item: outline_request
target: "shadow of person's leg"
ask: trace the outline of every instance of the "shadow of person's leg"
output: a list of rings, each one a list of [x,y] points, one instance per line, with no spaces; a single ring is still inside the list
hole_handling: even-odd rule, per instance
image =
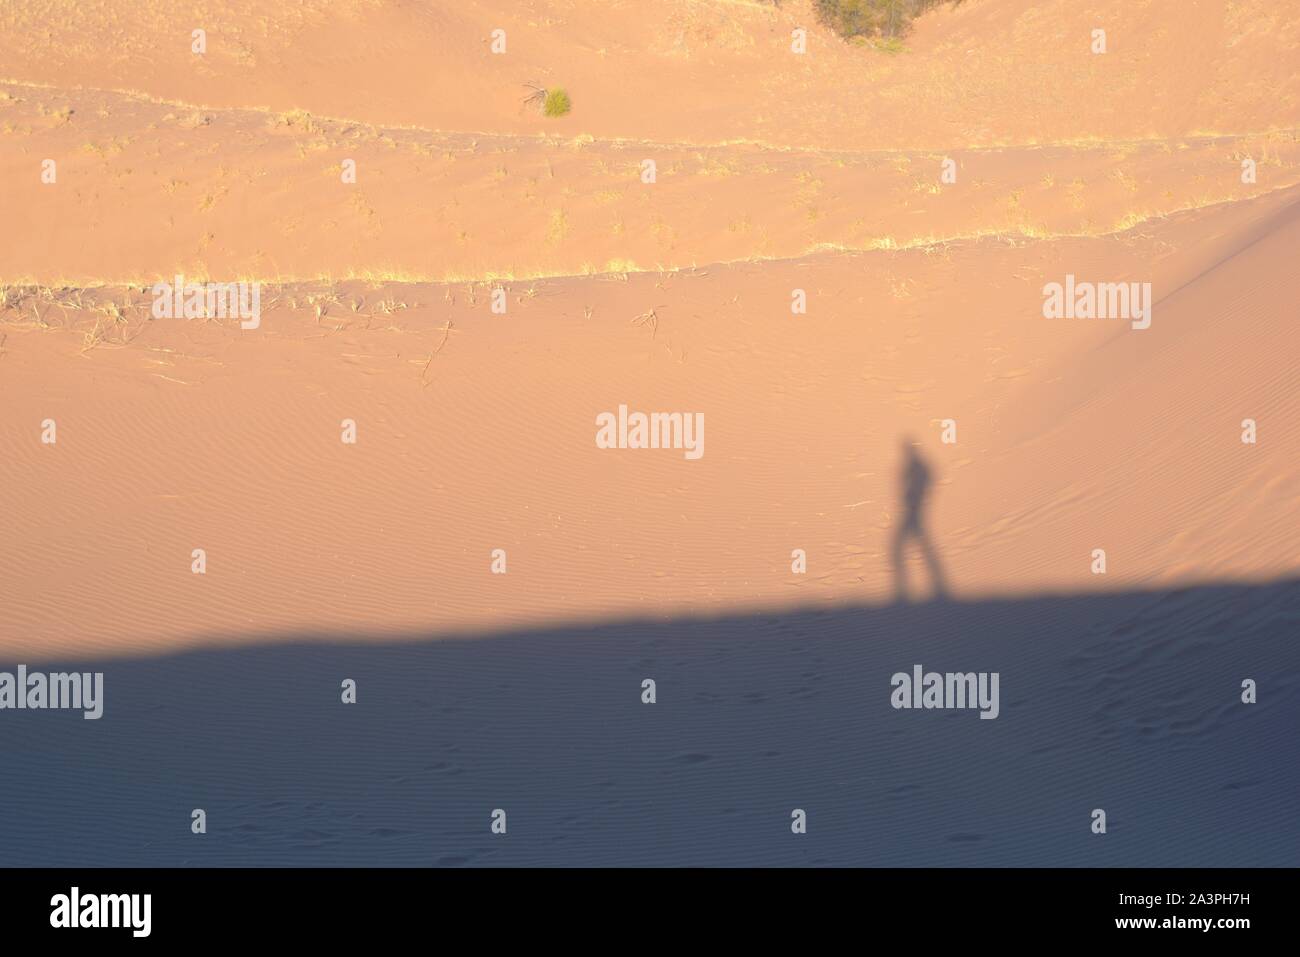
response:
[[[905,552],[906,541],[911,535],[911,523],[900,524],[893,534],[891,549],[891,561],[893,568],[895,602],[907,602],[907,576]]]
[[[928,531],[919,528],[916,537],[934,587],[934,595],[936,599],[943,599],[948,595],[946,579],[942,565]]]

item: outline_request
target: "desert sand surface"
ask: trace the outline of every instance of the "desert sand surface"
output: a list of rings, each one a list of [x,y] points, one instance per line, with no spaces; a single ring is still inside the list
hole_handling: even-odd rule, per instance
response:
[[[77,666],[105,671],[106,714],[99,721],[21,710],[3,727],[8,786],[0,791],[7,862],[14,866],[651,866],[854,866],[1291,867],[1297,855],[1294,764],[1287,762],[1300,712],[1293,636],[1300,605],[1292,580],[1265,585],[1228,585],[794,611],[512,630],[463,641],[426,631],[396,641],[355,629],[322,644],[319,632],[280,636],[275,642],[112,660],[78,656]],[[913,664],[1001,670],[1002,714],[992,721],[968,712],[894,712],[887,703],[888,672]],[[1239,674],[1267,675],[1259,705],[1246,709],[1221,687]],[[358,705],[340,707],[334,679],[346,673],[358,681]],[[647,673],[659,680],[659,703],[645,707],[636,694]],[[1110,815],[1107,835],[1091,834],[1087,814],[1098,806]],[[509,833],[493,836],[486,825],[495,807],[509,813]],[[208,811],[208,833],[199,839],[187,827],[194,807]],[[791,808],[807,810],[808,833],[790,834]]]
[[[0,660],[104,670],[114,703],[92,732],[28,712],[0,725],[0,741],[29,784],[4,792],[1,818],[23,832],[15,863],[321,863],[1295,864],[1294,773],[1273,760],[1299,716],[1300,286],[1300,1],[972,0],[922,16],[898,53],[839,39],[801,2],[328,2],[0,2],[0,609]],[[900,730],[887,703],[889,674],[929,662],[1004,673],[1003,716],[921,715]],[[926,522],[948,585],[945,601],[912,555],[910,603],[898,601],[890,541],[904,519],[897,472],[908,440],[936,476]],[[704,413],[703,452],[598,448],[595,417],[619,409]],[[261,320],[155,318],[152,286],[173,278],[261,284]],[[1044,318],[1044,286],[1065,279],[1151,284],[1150,327],[1124,319]],[[795,850],[753,840],[773,814],[778,837],[800,786],[823,797],[821,835]],[[477,821],[512,794],[524,838],[504,851]],[[1109,793],[1120,812],[1112,846],[1090,845],[1085,814]],[[574,109],[555,119],[523,105],[528,83],[566,87]],[[226,843],[195,851],[183,821],[203,799]],[[647,725],[637,688],[651,672],[677,709]],[[353,720],[337,701],[341,678],[357,678],[372,712]],[[419,807],[431,789],[455,808],[424,827]],[[1254,708],[1235,705],[1243,677],[1270,683]],[[352,783],[330,782],[334,758],[357,771]],[[174,812],[183,826],[167,838],[150,830]],[[207,53],[191,53],[191,29],[207,30]],[[945,787],[930,761],[965,776]],[[87,820],[107,802],[114,829]],[[1088,49],[1103,25],[1109,51]]]

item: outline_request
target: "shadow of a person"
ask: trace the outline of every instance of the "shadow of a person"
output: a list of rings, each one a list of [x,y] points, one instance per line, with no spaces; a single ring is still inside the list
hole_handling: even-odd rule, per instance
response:
[[[906,550],[909,541],[915,541],[927,566],[934,588],[934,598],[941,599],[947,596],[947,587],[944,573],[935,548],[926,528],[924,513],[927,497],[933,482],[932,470],[921,456],[910,438],[905,437],[902,442],[903,463],[900,474],[900,498],[904,515],[894,531],[891,554],[894,573],[896,601],[908,601],[907,585]]]

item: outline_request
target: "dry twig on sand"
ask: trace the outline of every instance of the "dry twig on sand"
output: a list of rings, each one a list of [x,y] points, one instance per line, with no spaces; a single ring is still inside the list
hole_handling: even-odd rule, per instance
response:
[[[523,99],[522,107],[527,107],[535,104],[540,111],[548,94],[548,90],[533,83],[524,83],[522,85],[531,90],[530,94]]]
[[[655,307],[633,318],[631,321],[633,325],[642,326],[649,326],[652,332],[652,338],[657,337],[657,332],[659,320],[656,309],[662,307]]]
[[[443,336],[437,347],[433,350],[421,373],[421,383],[423,387],[427,387],[431,380],[426,381],[426,375],[433,360],[441,351],[448,340],[452,325],[452,320],[448,319],[443,328]]]

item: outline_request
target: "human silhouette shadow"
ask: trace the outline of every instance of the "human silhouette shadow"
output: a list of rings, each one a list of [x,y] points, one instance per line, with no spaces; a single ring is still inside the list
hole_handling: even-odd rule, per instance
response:
[[[900,499],[904,514],[893,534],[891,554],[895,584],[895,598],[899,602],[908,601],[906,549],[909,543],[914,541],[925,561],[934,589],[934,598],[941,599],[947,596],[946,578],[934,544],[928,532],[925,520],[925,507],[933,479],[932,470],[917,450],[912,440],[905,436],[901,444],[903,460],[900,476]]]

